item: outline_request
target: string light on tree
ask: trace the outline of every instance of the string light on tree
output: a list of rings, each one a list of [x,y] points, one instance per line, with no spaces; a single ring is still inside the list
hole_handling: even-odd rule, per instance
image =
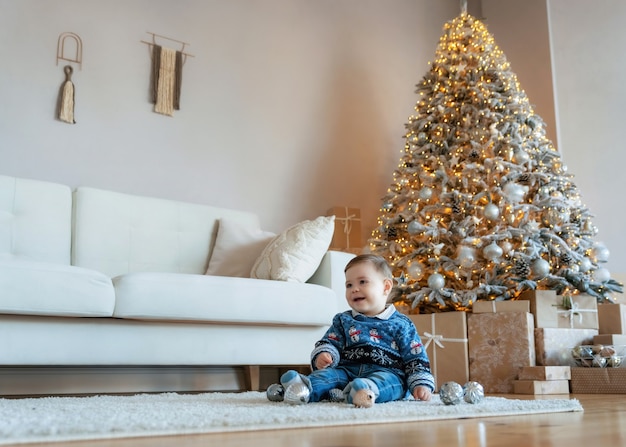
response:
[[[370,250],[385,257],[393,267],[395,276],[403,278],[400,299],[421,312],[467,309],[477,300],[513,299],[526,289],[552,289],[560,293],[590,293],[602,302],[623,289],[601,265],[609,259],[609,249],[593,240],[598,230],[558,152],[546,137],[543,120],[535,113],[504,55],[484,25],[466,12],[466,2],[461,2],[462,14],[446,24],[429,70],[418,85],[415,111],[406,124],[405,143],[392,183],[383,199],[377,226],[370,240]]]

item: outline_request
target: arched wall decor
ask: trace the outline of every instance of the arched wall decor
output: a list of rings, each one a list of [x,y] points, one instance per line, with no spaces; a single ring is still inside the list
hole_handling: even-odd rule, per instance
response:
[[[70,32],[64,32],[59,35],[57,46],[57,51],[56,64],[58,65],[60,60],[71,62],[78,64],[79,69],[82,69],[82,59],[83,47],[81,38],[77,34]],[[74,44],[74,51],[70,53],[70,44],[68,41]]]

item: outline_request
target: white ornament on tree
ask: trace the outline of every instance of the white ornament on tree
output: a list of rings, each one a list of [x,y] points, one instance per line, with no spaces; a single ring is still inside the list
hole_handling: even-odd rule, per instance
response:
[[[607,262],[609,258],[610,253],[608,249],[605,245],[601,243],[596,243],[598,244],[595,244],[592,251],[592,255],[596,261],[597,262]]]
[[[598,282],[603,283],[607,281],[611,278],[609,270],[605,268],[599,268],[593,272],[593,277],[597,283]]]
[[[483,248],[483,256],[487,259],[491,261],[495,261],[497,259],[501,256],[502,256],[503,252],[502,248],[497,245],[495,241]]]
[[[584,273],[589,271],[592,267],[593,265],[590,259],[588,258],[583,258],[580,262],[580,267],[579,265],[580,271]]]
[[[512,182],[505,184],[503,189],[504,195],[510,202],[515,204],[523,201],[525,195],[528,191],[528,187]]]
[[[475,255],[475,248],[464,245],[459,245],[457,249],[457,258],[456,258],[458,262],[461,267],[468,268],[472,266],[476,262]]]
[[[423,264],[417,261],[414,261],[409,264],[407,268],[407,272],[409,275],[411,279],[418,280],[422,278],[424,274],[424,268]]]
[[[444,287],[445,283],[445,279],[442,275],[438,273],[434,273],[429,276],[428,281],[428,286],[433,290],[440,290]]]
[[[432,189],[428,187],[424,187],[420,189],[419,193],[419,197],[424,200],[427,200],[431,198],[432,196]]]
[[[549,262],[541,258],[534,260],[531,266],[531,270],[534,277],[538,279],[544,278],[549,274],[550,270],[550,266]]]
[[[490,203],[485,206],[483,213],[484,217],[490,220],[495,220],[499,217],[500,213],[500,210],[498,206],[492,203]]]

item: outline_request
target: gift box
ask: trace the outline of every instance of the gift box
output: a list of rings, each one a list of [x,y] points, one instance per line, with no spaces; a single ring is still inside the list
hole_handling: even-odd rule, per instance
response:
[[[534,333],[537,365],[546,366],[574,366],[574,361],[571,352],[572,348],[581,345],[591,344],[595,335],[599,332],[594,329],[549,328],[535,328]]]
[[[577,367],[571,369],[571,389],[572,393],[587,394],[626,394],[626,368],[595,368]]]
[[[516,380],[513,384],[515,394],[531,394],[536,395],[559,394],[569,394],[569,380]]]
[[[530,301],[530,312],[534,315],[535,328],[567,328],[590,329],[598,329],[598,308],[596,298],[590,295],[584,294],[574,295],[565,297],[561,295],[557,295],[555,291],[551,290],[530,290],[522,292],[518,299]]]
[[[437,390],[444,383],[450,381],[465,384],[469,379],[469,366],[467,328],[467,312],[457,311],[430,314],[408,315],[414,323],[425,347],[431,364],[431,372],[435,378]]]
[[[567,380],[571,379],[571,370],[570,366],[536,366],[532,367],[523,367],[520,371],[518,378],[520,380],[536,380],[540,381],[557,380]]]
[[[535,366],[534,324],[532,314],[525,312],[501,312],[499,313],[473,313],[468,315],[468,340],[470,380],[479,382],[487,393],[513,393],[513,381],[517,378],[520,368],[527,366]]]
[[[478,300],[473,303],[472,308],[472,313],[485,313],[508,312],[530,312],[530,307],[527,301],[508,300],[504,301],[486,300]]]
[[[553,290],[527,290],[520,294],[518,299],[529,303],[530,307],[530,311],[533,315],[534,319],[535,328],[554,327],[558,327],[558,319],[556,303],[557,303],[557,293]]]
[[[580,294],[578,295],[572,295],[568,297],[558,297],[557,313],[558,317],[558,327],[566,328],[599,329],[597,298],[587,294]]]
[[[600,334],[593,337],[593,344],[596,345],[600,344],[603,345],[619,345],[626,346],[626,335],[622,334]]]
[[[605,303],[597,306],[598,313],[599,331],[600,334],[626,334],[626,304],[621,304]]]
[[[330,250],[358,250],[362,249],[362,237],[360,209],[343,206],[337,206],[328,210],[327,216],[335,215],[335,231],[330,246]]]

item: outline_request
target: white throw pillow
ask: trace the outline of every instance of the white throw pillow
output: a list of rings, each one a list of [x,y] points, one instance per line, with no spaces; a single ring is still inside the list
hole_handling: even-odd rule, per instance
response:
[[[266,232],[254,227],[246,226],[233,219],[223,218],[219,220],[217,236],[206,273],[206,275],[238,277],[249,277],[250,271],[255,261],[266,246],[277,234]]]
[[[335,216],[321,216],[314,220],[301,222],[289,228],[274,238],[265,248],[253,266],[250,275],[253,278],[300,282],[305,282],[314,274],[330,245],[333,236]]]

